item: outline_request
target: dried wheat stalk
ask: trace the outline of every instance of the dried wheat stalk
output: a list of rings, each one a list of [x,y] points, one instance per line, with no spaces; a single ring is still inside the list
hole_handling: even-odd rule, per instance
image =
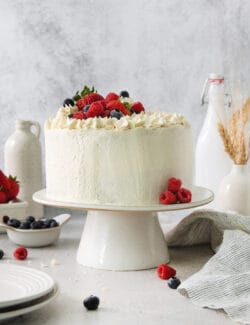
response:
[[[247,144],[245,138],[245,131],[246,125],[249,119],[250,111],[250,98],[248,98],[241,109],[235,111],[229,121],[229,125],[227,129],[220,121],[218,124],[218,131],[223,141],[225,150],[229,155],[229,157],[233,160],[235,164],[246,164],[249,158],[250,154],[250,144],[249,135],[248,137]]]

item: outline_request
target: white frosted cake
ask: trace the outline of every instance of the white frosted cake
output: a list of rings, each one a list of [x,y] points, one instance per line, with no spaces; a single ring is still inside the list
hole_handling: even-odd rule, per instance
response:
[[[46,121],[45,128],[46,172],[46,193],[49,198],[59,201],[79,203],[120,205],[125,206],[144,206],[155,205],[159,203],[159,194],[163,192],[170,177],[179,177],[185,187],[192,187],[193,175],[193,148],[191,128],[182,115],[159,112],[140,112],[122,116],[118,119],[109,117],[91,117],[84,119],[71,118],[73,114],[79,109],[75,106],[66,106],[60,108],[55,118]]]

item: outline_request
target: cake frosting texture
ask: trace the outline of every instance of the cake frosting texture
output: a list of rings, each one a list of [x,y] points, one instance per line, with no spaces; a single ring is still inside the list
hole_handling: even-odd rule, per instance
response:
[[[46,181],[47,195],[54,200],[80,203],[126,205],[131,206],[152,205],[159,204],[159,194],[165,190],[167,182],[170,177],[177,177],[182,179],[184,186],[191,187],[193,179],[193,149],[191,128],[182,115],[158,112],[134,114],[130,116],[123,116],[120,120],[113,118],[90,118],[86,120],[69,119],[67,116],[74,111],[75,107],[62,107],[55,118],[46,121],[45,128],[46,160]]]

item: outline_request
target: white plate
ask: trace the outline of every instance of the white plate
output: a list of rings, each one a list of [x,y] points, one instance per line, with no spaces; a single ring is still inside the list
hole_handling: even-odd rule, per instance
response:
[[[12,264],[1,264],[0,271],[0,308],[13,306],[14,305],[27,302],[38,298],[43,296],[47,294],[54,288],[55,282],[50,276],[43,272],[30,268],[16,265]]]
[[[166,211],[170,211],[186,209],[193,208],[207,204],[213,200],[214,196],[213,192],[210,190],[202,187],[198,187],[194,186],[192,189],[192,202],[188,203],[176,204],[167,205],[159,204],[147,206],[124,206],[99,204],[79,203],[57,201],[50,198],[46,195],[46,189],[41,190],[33,194],[33,199],[37,202],[46,205],[63,208],[77,209],[86,210],[91,210],[114,211],[145,211],[149,212]]]
[[[0,320],[10,319],[11,318],[26,314],[30,312],[32,312],[41,308],[50,303],[58,294],[58,287],[55,283],[55,285],[51,291],[47,294],[41,297],[26,303],[19,305],[15,305],[5,309],[10,309],[7,311],[1,311],[1,308],[0,311]]]

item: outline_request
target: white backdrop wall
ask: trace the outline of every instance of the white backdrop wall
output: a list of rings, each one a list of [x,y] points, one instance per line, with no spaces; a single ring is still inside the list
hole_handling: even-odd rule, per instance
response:
[[[134,98],[143,101],[147,109],[181,112],[192,122],[195,139],[205,116],[205,109],[200,107],[199,99],[203,83],[209,72],[222,72],[231,79],[240,78],[249,87],[250,66],[249,61],[250,1],[244,0],[120,0],[0,0],[0,123],[0,168],[3,168],[3,148],[5,140],[13,132],[15,119],[28,119],[37,120],[43,125],[45,119],[55,114],[63,99],[73,94],[85,84],[94,85],[103,95],[111,90],[116,91],[127,89]]]

